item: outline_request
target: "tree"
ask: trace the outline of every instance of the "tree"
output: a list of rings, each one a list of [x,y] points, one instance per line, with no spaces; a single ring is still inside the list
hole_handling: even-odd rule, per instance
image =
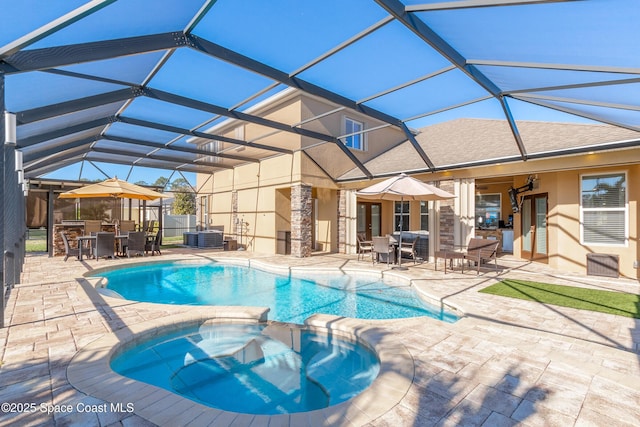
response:
[[[161,176],[162,177],[158,177],[154,183],[151,185],[165,188],[169,180],[167,177]]]
[[[170,187],[174,194],[174,201],[172,207],[173,213],[179,215],[192,215],[196,213],[196,197],[191,186],[187,180],[183,178],[180,178],[173,181]]]

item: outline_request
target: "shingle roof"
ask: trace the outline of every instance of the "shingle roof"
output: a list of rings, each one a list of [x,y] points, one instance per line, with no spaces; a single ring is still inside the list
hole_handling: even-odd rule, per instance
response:
[[[501,161],[522,161],[507,121],[483,119],[457,119],[419,129],[416,140],[439,170],[484,164]],[[518,127],[529,157],[546,157],[566,153],[585,151],[592,149],[616,148],[628,141],[640,141],[640,133],[608,125],[525,121],[518,121]],[[408,141],[364,164],[375,175],[387,175],[400,172],[423,171],[427,169]],[[365,177],[358,169],[353,169],[341,176],[338,180],[351,180]]]

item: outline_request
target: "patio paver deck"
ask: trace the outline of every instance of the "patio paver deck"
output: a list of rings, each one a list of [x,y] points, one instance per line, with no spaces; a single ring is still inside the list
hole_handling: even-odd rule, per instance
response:
[[[504,277],[640,292],[640,286],[636,280],[596,278],[557,272],[538,264],[523,263],[509,257],[499,258],[500,273],[487,269],[482,274],[434,271],[433,264],[407,264],[409,271],[399,273],[350,256],[330,254],[302,259],[242,252],[204,252],[200,250],[172,249],[157,257],[83,262],[28,255],[22,283],[11,290],[6,311],[7,328],[0,329],[0,403],[11,403],[13,411],[0,411],[0,425],[153,425],[133,411],[99,411],[107,401],[85,394],[73,387],[67,378],[67,367],[77,351],[104,337],[138,325],[207,308],[158,305],[118,300],[101,296],[81,274],[95,268],[132,262],[177,259],[250,258],[260,263],[299,268],[379,269],[388,275],[401,274],[411,279],[414,286],[428,298],[459,308],[466,316],[452,325],[425,318],[389,321],[349,321],[377,328],[387,341],[406,347],[414,361],[415,376],[401,402],[368,424],[372,426],[524,425],[531,426],[567,425],[636,426],[640,415],[640,320],[546,305],[477,293],[480,289]],[[229,412],[212,418],[204,411],[190,414],[179,403],[159,411],[168,418],[198,425],[267,425],[270,417],[237,415]],[[309,425],[351,425],[348,414],[338,412],[322,420],[308,420]],[[147,406],[162,408],[153,392],[146,396]],[[269,426],[277,422],[286,426],[293,417],[273,417]]]

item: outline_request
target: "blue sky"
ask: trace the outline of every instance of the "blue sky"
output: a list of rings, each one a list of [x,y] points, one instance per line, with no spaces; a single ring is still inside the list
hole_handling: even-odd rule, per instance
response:
[[[639,30],[640,10],[635,0],[594,0],[588,1],[417,13],[419,17],[467,59],[478,61],[493,60],[594,67],[606,66],[632,70],[640,68]],[[389,15],[372,0],[330,0],[301,2],[296,0],[218,0],[192,33],[290,74]],[[314,66],[302,71],[296,76],[357,101],[443,69],[451,64],[398,21],[393,21]],[[120,0],[28,47],[37,48],[183,30],[202,6],[205,0]],[[430,114],[489,94],[457,69],[363,103],[403,120],[418,116],[407,125],[417,128],[461,117],[504,119],[502,109],[495,99],[436,114]],[[271,85],[269,79],[189,49],[178,49],[150,82],[148,86],[228,108]],[[9,75],[6,80],[6,106],[13,112],[125,87],[112,83],[80,81],[44,73]],[[636,73],[572,71],[514,66],[501,67],[478,65],[478,69],[504,90],[523,89],[570,83],[585,83],[638,77]],[[0,47],[86,3],[86,0],[0,0],[5,20],[12,25],[0,27]],[[67,71],[93,74],[138,85],[161,59],[162,51],[147,54],[63,67]],[[195,129],[210,117],[205,113],[139,98],[123,113],[127,116]],[[569,88],[543,92],[544,96],[635,105],[640,95],[640,84],[574,89]],[[589,120],[515,100],[508,100],[516,120],[585,122]],[[574,104],[556,104],[619,119],[626,124],[639,125],[637,114]],[[151,170],[137,167],[131,171],[131,181],[155,181]],[[130,167],[100,164],[102,171],[125,178],[130,173]],[[82,178],[96,179],[104,176],[89,164],[83,165]],[[53,177],[79,176],[80,164],[49,175]],[[120,132],[139,134],[140,129],[113,126]],[[406,0],[406,4],[434,3],[426,0]],[[39,87],[39,96],[22,96]],[[186,137],[176,143],[185,144]]]

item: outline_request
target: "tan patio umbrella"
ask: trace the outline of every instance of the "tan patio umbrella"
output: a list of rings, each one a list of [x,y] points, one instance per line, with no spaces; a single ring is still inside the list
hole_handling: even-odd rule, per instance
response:
[[[108,197],[117,198],[126,198],[152,201],[161,198],[166,198],[170,196],[145,188],[141,186],[124,181],[114,177],[98,183],[92,184],[76,189],[59,194],[59,198],[104,198]]]
[[[440,189],[434,186],[423,182],[409,176],[402,172],[401,174],[365,188],[356,192],[356,196],[367,199],[401,201],[401,216],[403,213],[403,201],[411,201],[415,200],[424,201],[431,201],[455,198],[456,196],[446,191]],[[402,220],[400,223],[400,239],[399,244],[402,245]],[[399,257],[398,262],[401,269],[401,257]]]
[[[94,198],[105,197],[126,198],[144,200],[155,200],[159,198],[165,198],[169,196],[163,194],[119,179],[116,177],[98,183],[92,184],[76,189],[68,191],[59,195],[60,198]]]

